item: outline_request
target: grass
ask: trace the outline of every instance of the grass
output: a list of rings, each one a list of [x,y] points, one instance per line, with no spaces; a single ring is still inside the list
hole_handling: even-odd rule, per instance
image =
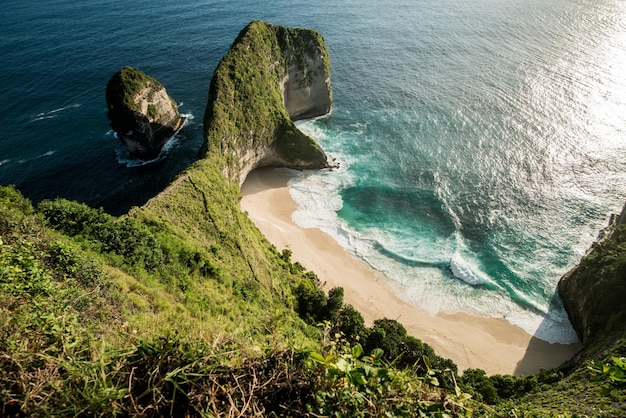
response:
[[[236,206],[236,191],[219,174],[196,167],[179,180],[179,186],[126,217],[113,219],[100,211],[67,201],[44,202],[35,209],[12,188],[0,188],[0,394],[2,416],[53,416],[104,415],[145,416],[194,415],[262,416],[273,411],[277,416],[307,416],[309,410],[317,406],[316,393],[325,386],[324,372],[306,361],[311,350],[322,350],[322,330],[301,321],[294,308],[294,286],[312,274],[291,263],[287,254],[276,252]],[[146,242],[161,247],[162,263],[149,269],[138,260],[125,262],[116,252],[119,249],[98,245],[100,228],[111,231],[111,224],[135,225],[127,220],[133,219],[146,227],[137,229],[155,240],[134,240],[138,248]],[[207,245],[220,274],[205,277],[182,257]],[[214,198],[206,202],[203,199],[182,200],[182,193],[186,186],[203,190],[213,181]],[[71,236],[50,228],[67,228],[66,220],[89,219],[79,225],[74,221]],[[386,383],[395,394],[405,385],[406,376]],[[197,229],[180,228],[195,216]],[[419,390],[429,400],[437,388]],[[185,277],[165,279],[172,270]],[[183,213],[173,209],[174,202],[188,209]],[[365,414],[372,405],[361,405]],[[425,407],[417,398],[412,404]],[[376,406],[376,412],[390,407]]]
[[[119,108],[124,109],[128,109],[136,112],[140,112],[138,105],[135,101],[135,97],[148,85],[154,91],[164,88],[157,80],[147,75],[137,68],[127,66],[122,68],[112,76],[107,85],[106,94],[107,103],[115,107],[114,111]]]

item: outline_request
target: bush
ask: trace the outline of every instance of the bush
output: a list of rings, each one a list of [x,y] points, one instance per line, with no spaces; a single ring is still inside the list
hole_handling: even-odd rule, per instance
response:
[[[100,209],[93,209],[83,204],[62,199],[51,201],[44,201],[40,203],[39,210],[44,216],[50,226],[70,236],[79,236],[97,247],[96,249],[103,252],[116,254],[122,257],[122,263],[132,267],[139,266],[152,270],[159,266],[163,261],[163,252],[159,243],[149,229],[139,221],[133,218],[127,218],[119,219],[105,213]]]
[[[297,311],[300,317],[306,322],[313,325],[323,320],[322,313],[327,301],[324,292],[315,283],[310,280],[302,280],[295,290],[295,294],[297,302]]]
[[[481,407],[471,401],[469,395],[462,393],[458,386],[454,385],[451,391],[437,389],[438,383],[431,369],[422,375],[416,374],[410,369],[401,370],[382,361],[382,349],[376,348],[367,356],[360,344],[350,345],[344,342],[332,343],[329,350],[323,354],[314,352],[310,354],[308,366],[312,371],[313,388],[315,395],[309,402],[307,409],[315,416],[358,417],[372,416],[381,417],[437,417],[470,416]],[[387,323],[395,328],[395,324]],[[379,332],[384,327],[378,327]]]
[[[365,351],[371,351],[376,348],[381,348],[384,352],[384,358],[388,361],[396,361],[400,360],[400,356],[404,353],[402,349],[407,336],[407,332],[403,325],[397,321],[384,318],[375,321],[365,345]]]
[[[343,303],[344,289],[339,287],[332,288],[327,297],[323,290],[319,288],[313,280],[307,279],[303,279],[294,291],[297,302],[297,311],[300,317],[306,322],[313,325],[325,321],[329,321],[333,324],[337,324]]]
[[[384,352],[383,360],[391,362],[400,369],[410,368],[419,373],[425,373],[433,371],[441,386],[445,388],[453,388],[455,384],[452,376],[457,374],[457,366],[450,360],[439,357],[429,345],[412,336],[408,335],[404,326],[395,320],[384,318],[375,321],[365,340],[365,349],[370,351],[376,348],[381,348]]]
[[[336,323],[338,319],[340,311],[343,305],[344,289],[340,287],[336,287],[329,290],[327,299],[324,307],[321,313],[322,315],[322,319],[331,321],[331,323]]]
[[[0,187],[0,235],[4,235],[8,234],[15,229],[24,230],[28,230],[33,217],[29,216],[34,212],[34,210],[29,200],[24,198],[14,187]]]
[[[53,201],[43,201],[39,204],[38,209],[44,216],[51,227],[62,232],[67,235],[74,236],[87,233],[91,228],[112,221],[113,217],[104,213],[102,209],[97,210],[91,208],[84,204],[63,199],[58,199]]]
[[[359,312],[350,305],[344,305],[339,312],[337,324],[338,331],[341,332],[348,341],[365,341],[369,334],[369,330],[365,325],[363,317]]]
[[[58,241],[51,244],[48,250],[49,254],[47,264],[50,264],[61,276],[71,276],[75,278],[80,285],[88,287],[99,286],[108,286],[103,270],[100,264],[93,259],[88,258],[83,255],[72,245]]]
[[[92,232],[91,236],[102,244],[102,250],[105,252],[113,252],[125,258],[125,263],[132,265],[144,265],[147,269],[154,270],[163,260],[163,253],[159,244],[151,232],[143,225],[132,218],[126,218],[119,220],[113,218],[111,221],[95,226]]]
[[[491,379],[486,374],[484,370],[480,369],[466,369],[461,378],[461,382],[465,389],[466,390],[471,393],[477,398],[489,404],[493,404],[497,403],[499,399],[497,391]]]

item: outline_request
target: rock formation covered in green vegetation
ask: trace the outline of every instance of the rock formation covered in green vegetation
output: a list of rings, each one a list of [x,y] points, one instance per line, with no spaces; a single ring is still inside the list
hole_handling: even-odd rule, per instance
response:
[[[114,74],[107,84],[106,95],[110,124],[127,148],[130,154],[140,159],[149,160],[157,157],[166,141],[182,126],[184,119],[179,113],[176,103],[167,93],[165,88],[155,79],[148,76],[138,69],[130,67],[124,67]]]
[[[580,264],[565,275],[558,284],[558,291],[574,327],[580,339],[587,346],[591,345],[600,337],[614,339],[623,335],[626,330],[626,304],[624,300],[626,292],[626,229],[623,225],[626,212],[626,205],[620,216],[614,216],[609,226],[603,233],[603,237],[594,245],[589,253],[581,260]]]
[[[315,141],[300,131],[294,124],[294,120],[324,115],[330,111],[332,99],[330,83],[330,59],[322,35],[312,30],[286,28],[255,20],[244,28],[217,67],[209,90],[209,101],[204,118],[205,140],[202,149],[202,155],[212,154],[222,161],[223,172],[228,179],[241,184],[252,169],[264,166],[277,166],[301,169],[316,169],[329,167],[326,155]]]

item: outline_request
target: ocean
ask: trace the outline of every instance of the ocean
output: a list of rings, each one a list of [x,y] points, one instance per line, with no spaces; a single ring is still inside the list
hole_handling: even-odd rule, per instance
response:
[[[213,70],[239,32],[250,20],[259,19],[282,25],[312,28],[324,34],[331,55],[334,103],[331,115],[298,124],[340,162],[339,170],[303,173],[291,181],[291,192],[299,207],[293,218],[300,226],[322,228],[352,253],[386,275],[387,282],[404,300],[432,313],[460,311],[503,318],[546,341],[568,343],[577,340],[555,291],[559,278],[580,260],[613,214],[622,210],[626,189],[626,3],[613,0],[470,0],[462,2],[423,0],[316,2],[293,1],[255,2],[138,0],[131,2],[115,0],[65,1],[6,0],[0,12],[0,57],[4,66],[0,74],[0,185],[13,184],[34,202],[63,196],[119,215],[153,197],[196,158],[202,139],[202,120]],[[157,160],[145,164],[130,158],[107,124],[105,86],[112,74],[126,64],[137,67],[162,82],[190,120]]]

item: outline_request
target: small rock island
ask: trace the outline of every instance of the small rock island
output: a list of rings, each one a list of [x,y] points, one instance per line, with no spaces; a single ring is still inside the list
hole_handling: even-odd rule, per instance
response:
[[[175,101],[169,96],[161,83],[136,68],[130,67],[124,67],[114,74],[108,82],[106,90],[106,99],[110,124],[127,148],[131,155],[142,160],[149,160],[157,158],[163,146],[183,125],[185,118],[180,115]]]

